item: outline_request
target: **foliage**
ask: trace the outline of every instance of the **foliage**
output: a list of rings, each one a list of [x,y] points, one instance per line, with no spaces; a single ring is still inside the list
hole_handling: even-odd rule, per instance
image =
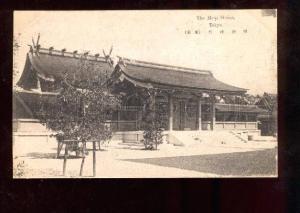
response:
[[[61,81],[61,90],[55,99],[54,103],[50,104],[45,102],[40,103],[40,111],[38,115],[42,123],[46,123],[46,127],[57,133],[55,135],[59,140],[66,139],[76,139],[80,141],[91,141],[104,142],[110,139],[112,135],[112,131],[106,121],[111,119],[112,113],[119,105],[119,97],[111,95],[111,94],[105,83],[91,78],[83,81],[76,79],[68,79],[66,78]],[[93,68],[83,63],[82,72],[88,72]]]
[[[254,96],[256,95],[246,94],[244,95],[244,99],[246,103],[246,104],[255,105],[261,98],[261,96],[259,95]]]
[[[26,174],[26,167],[27,167],[24,161],[19,161],[15,156],[14,160],[13,169],[13,177],[24,177]]]
[[[164,113],[161,108],[155,108],[154,99],[154,98],[150,96],[146,99],[145,104],[145,112],[142,119],[142,125],[144,130],[143,135],[144,139],[144,143],[145,149],[150,150],[157,149],[157,146],[163,142],[163,137],[162,135],[164,123],[163,114]]]
[[[250,105],[254,105],[260,100],[261,96],[257,95],[256,96],[249,94],[245,94],[242,96],[238,96],[226,95],[222,96],[222,98],[226,104],[237,104]]]
[[[18,39],[19,41],[19,37],[20,35],[19,33],[18,37],[15,37],[14,35],[13,42],[13,55],[14,57],[16,56],[18,52],[20,47],[19,43]],[[16,77],[18,75],[17,64],[14,58],[13,66],[13,77]]]

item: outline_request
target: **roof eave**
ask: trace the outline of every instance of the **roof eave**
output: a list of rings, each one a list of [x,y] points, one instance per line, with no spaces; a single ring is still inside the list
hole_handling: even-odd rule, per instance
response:
[[[151,81],[147,81],[135,78],[129,75],[120,67],[120,71],[128,78],[130,78],[135,81],[148,84],[150,83],[154,88],[167,89],[172,89],[176,88],[181,89],[186,89],[190,90],[194,92],[202,92],[219,94],[222,93],[222,94],[239,95],[245,94],[247,91],[247,89],[246,89],[239,91],[220,90],[212,89],[201,88],[189,87],[175,85],[169,84],[162,84],[155,82]]]

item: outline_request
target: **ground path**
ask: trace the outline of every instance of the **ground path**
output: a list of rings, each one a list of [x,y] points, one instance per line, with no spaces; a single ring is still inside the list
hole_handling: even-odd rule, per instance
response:
[[[196,145],[183,147],[179,147],[168,144],[159,145],[159,150],[151,151],[143,150],[143,146],[131,146],[127,144],[123,144],[119,141],[114,141],[109,144],[102,147],[104,151],[97,151],[97,178],[138,178],[149,177],[147,178],[159,177],[163,178],[170,177],[224,177],[253,176],[276,176],[276,172],[277,142],[256,142],[224,144],[218,143],[200,143]],[[26,173],[24,177],[33,178],[42,178],[46,177],[55,178],[63,178],[62,173],[63,159],[56,159],[56,150],[57,144],[51,140],[47,142],[43,142],[15,143],[13,149],[14,151],[15,163],[24,161]],[[81,159],[69,159],[67,165],[67,172],[66,177],[78,177]],[[92,178],[92,151],[86,158],[84,169],[83,177]]]

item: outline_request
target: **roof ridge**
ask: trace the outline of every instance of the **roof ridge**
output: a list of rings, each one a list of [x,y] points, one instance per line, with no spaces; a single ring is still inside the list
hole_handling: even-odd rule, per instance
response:
[[[88,54],[82,53],[78,53],[77,50],[76,50],[72,52],[68,51],[67,52],[65,48],[61,50],[55,49],[52,47],[47,48],[43,47],[34,47],[32,52],[37,52],[39,53],[52,55],[64,57],[69,57],[78,58],[84,56],[86,56],[86,60],[90,60],[99,61],[96,59],[105,60],[105,57],[96,54],[94,55],[88,55],[89,51],[85,52]],[[162,68],[169,69],[183,72],[196,73],[207,74],[212,75],[212,72],[208,70],[200,70],[198,69],[185,67],[170,65],[158,63],[150,62],[122,57],[121,57],[124,61],[125,59],[128,64],[128,62],[132,64],[138,65],[142,65],[144,66]]]
[[[78,59],[84,56],[85,57],[84,59],[95,61],[106,61],[104,57],[99,54],[91,55],[87,54],[90,52],[88,51],[85,53],[78,53],[78,51],[76,50],[72,52],[66,50],[65,48],[61,50],[55,49],[51,47],[47,48],[43,47],[39,47],[39,48],[36,47],[32,49],[31,52],[39,53],[53,55],[63,57],[72,57]]]
[[[138,60],[122,57],[123,61],[124,59],[127,64],[128,62],[135,65],[142,65],[150,67],[158,67],[168,69],[175,69],[176,71],[180,71],[192,73],[199,73],[212,75],[212,72],[208,70],[199,70],[197,69],[184,67],[171,65],[157,63],[144,61]]]

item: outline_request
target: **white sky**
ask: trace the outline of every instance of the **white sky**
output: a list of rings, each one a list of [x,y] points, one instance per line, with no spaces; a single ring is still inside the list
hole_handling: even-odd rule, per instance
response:
[[[28,44],[32,44],[32,38],[36,39],[39,32],[41,34],[40,43],[42,47],[54,46],[56,50],[65,48],[69,51],[77,50],[81,52],[89,50],[91,54],[102,53],[102,49],[108,52],[112,44],[114,48],[112,56],[118,55],[134,59],[212,71],[215,77],[223,82],[248,89],[250,94],[260,94],[264,92],[277,93],[277,18],[270,16],[261,17],[261,10],[236,10],[232,11],[224,10],[215,11],[201,10],[174,10],[170,11],[60,11],[14,11],[14,34],[21,46],[14,59],[20,72],[23,70],[26,54],[29,49]],[[200,15],[204,17],[210,16],[234,16],[234,20],[221,20],[214,23],[222,23],[222,28],[208,28],[211,21],[205,20],[199,21],[196,17]],[[201,30],[200,35],[187,35],[183,32],[188,29]],[[238,32],[235,34],[230,33],[234,28]],[[218,33],[221,29],[225,30],[224,34]],[[213,30],[212,34],[207,33],[209,29]],[[247,33],[243,33],[243,29],[247,29]]]

